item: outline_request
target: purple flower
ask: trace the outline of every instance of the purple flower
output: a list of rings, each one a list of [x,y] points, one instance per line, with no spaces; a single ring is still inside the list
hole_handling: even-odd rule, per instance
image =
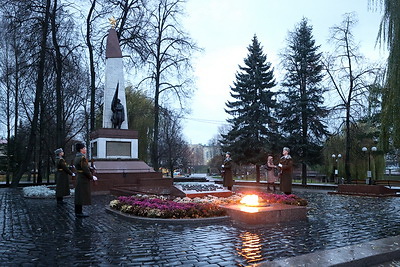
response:
[[[225,214],[225,210],[214,204],[186,203],[180,203],[170,200],[164,200],[157,198],[146,198],[134,196],[126,197],[127,196],[122,196],[117,199],[121,202],[121,205],[128,205],[133,206],[131,210],[133,214],[140,216],[147,216],[152,217],[157,216],[165,218],[186,218],[184,217],[193,218],[202,217],[221,216]]]

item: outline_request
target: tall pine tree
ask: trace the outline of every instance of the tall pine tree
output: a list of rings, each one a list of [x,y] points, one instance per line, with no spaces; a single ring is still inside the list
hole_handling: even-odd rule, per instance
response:
[[[267,61],[267,57],[263,52],[260,44],[255,34],[252,40],[252,44],[248,48],[249,54],[244,60],[245,67],[239,66],[240,71],[236,75],[236,80],[231,88],[231,95],[235,100],[226,102],[226,112],[233,117],[227,120],[232,129],[226,134],[222,134],[222,138],[221,142],[224,149],[232,153],[232,159],[239,164],[256,164],[257,182],[260,182],[260,166],[266,162],[266,152],[271,150],[276,143],[276,120],[273,114],[275,108],[276,102],[274,98],[275,93],[270,90],[276,85],[271,64]]]
[[[282,60],[283,65],[286,72],[282,85],[288,90],[284,92],[284,98],[280,106],[279,116],[281,119],[281,128],[286,134],[287,145],[292,149],[292,154],[299,157],[302,167],[302,183],[306,185],[307,169],[307,164],[319,162],[322,146],[322,142],[327,133],[327,127],[323,120],[328,114],[327,108],[323,105],[324,99],[323,97],[324,89],[321,84],[323,78],[322,69],[322,65],[320,61],[321,55],[318,51],[319,47],[315,45],[315,41],[312,34],[312,26],[308,25],[307,19],[303,18],[303,20],[296,26],[294,31],[289,33],[288,44]]]

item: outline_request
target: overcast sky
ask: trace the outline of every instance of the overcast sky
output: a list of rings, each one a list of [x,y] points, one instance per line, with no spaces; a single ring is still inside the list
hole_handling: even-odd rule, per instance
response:
[[[293,31],[295,26],[304,17],[308,18],[310,24],[313,28],[313,34],[317,45],[321,45],[321,52],[333,50],[327,41],[330,33],[329,28],[342,22],[344,13],[356,12],[358,23],[354,30],[355,41],[360,44],[360,52],[371,60],[381,61],[385,60],[385,51],[375,46],[381,15],[380,10],[371,10],[368,0],[339,0],[333,1],[321,0],[189,0],[186,6],[187,16],[184,21],[184,27],[191,37],[204,51],[198,54],[193,61],[193,65],[195,72],[197,90],[191,101],[192,113],[183,121],[185,138],[192,144],[207,144],[209,140],[218,134],[218,129],[228,117],[224,110],[226,102],[229,98],[230,87],[235,79],[235,74],[238,70],[238,65],[244,65],[243,61],[248,53],[247,48],[251,43],[252,37],[256,34],[269,61],[275,69],[275,75],[280,84],[279,55],[286,46],[286,40],[289,31]]]

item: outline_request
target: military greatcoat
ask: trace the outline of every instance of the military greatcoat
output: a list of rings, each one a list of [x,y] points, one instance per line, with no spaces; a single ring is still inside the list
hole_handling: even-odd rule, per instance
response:
[[[292,159],[290,155],[286,155],[281,157],[279,162],[282,166],[281,165],[280,180],[280,190],[286,194],[291,194],[292,190],[293,163]]]
[[[232,187],[234,183],[233,180],[232,166],[232,162],[231,158],[227,158],[224,160],[224,164],[223,171],[224,171],[223,176],[223,186],[226,187]]]
[[[74,161],[74,165],[77,171],[77,177],[75,191],[75,205],[91,205],[91,185],[90,181],[93,180],[93,176],[90,170],[88,162],[84,154],[80,153],[76,154]]]
[[[57,171],[56,174],[56,197],[59,198],[65,196],[70,195],[70,184],[69,175],[70,175],[74,174],[72,172],[68,167],[65,161],[62,157],[57,157],[56,160]]]

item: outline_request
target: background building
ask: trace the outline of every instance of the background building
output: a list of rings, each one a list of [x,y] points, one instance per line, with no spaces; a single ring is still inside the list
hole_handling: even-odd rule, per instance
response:
[[[190,145],[189,145],[191,152],[190,161],[190,165],[195,166],[201,166],[208,165],[211,159],[216,156],[221,154],[219,147],[215,146],[211,146],[199,144],[192,144]]]

